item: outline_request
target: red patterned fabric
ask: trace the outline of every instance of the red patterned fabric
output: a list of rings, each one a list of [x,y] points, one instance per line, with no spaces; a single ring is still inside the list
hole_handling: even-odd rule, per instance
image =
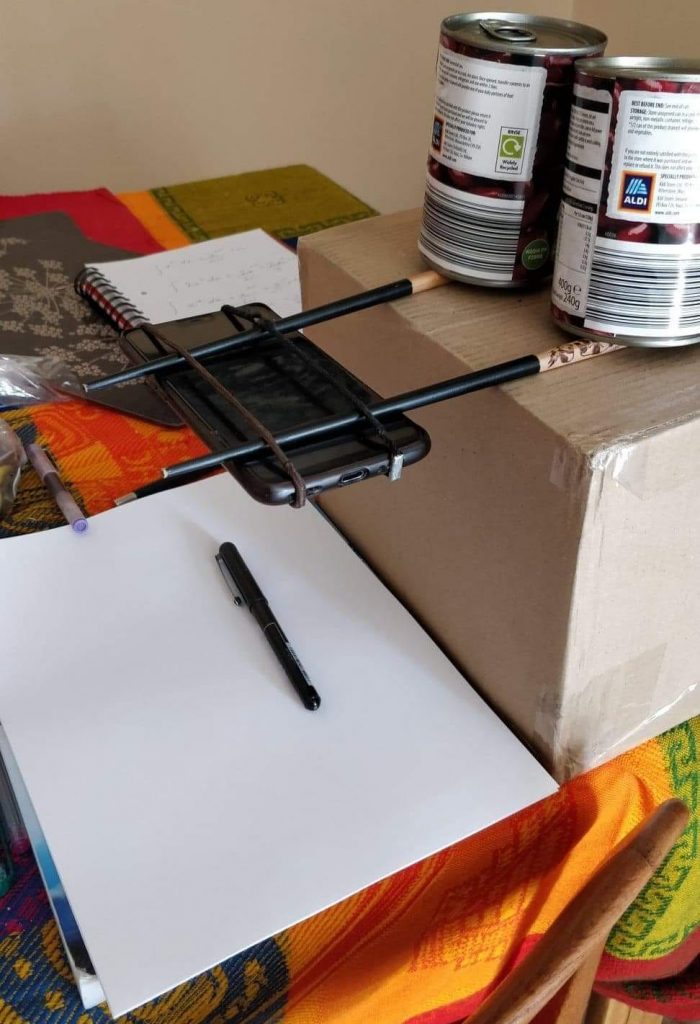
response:
[[[115,195],[105,188],[86,191],[56,192],[17,196],[0,196],[0,220],[51,212],[61,212],[67,214],[87,237],[100,243],[125,249],[138,254],[147,254],[162,251],[162,246],[154,239],[140,222]]]

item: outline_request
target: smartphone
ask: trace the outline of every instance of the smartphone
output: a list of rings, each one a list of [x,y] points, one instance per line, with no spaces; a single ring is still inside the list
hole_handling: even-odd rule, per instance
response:
[[[273,337],[259,339],[236,350],[206,360],[206,366],[239,400],[276,435],[295,427],[356,411],[352,401],[316,370],[321,365],[340,378],[349,390],[368,405],[380,400],[379,396],[301,334],[293,333],[294,344]],[[313,497],[331,488],[342,487],[389,472],[390,456],[385,443],[368,422],[329,437],[284,448],[307,484],[307,496]],[[257,436],[240,416],[195,370],[188,367],[171,371],[158,379],[158,386],[196,432],[214,450],[232,448]],[[266,504],[289,504],[295,497],[295,487],[272,454],[224,464],[252,497]],[[249,322],[242,318],[234,325],[224,313],[217,312],[159,325],[159,331],[186,348],[233,336],[250,328]],[[404,467],[421,460],[430,450],[429,434],[401,413],[381,421],[403,458]],[[124,333],[121,346],[132,361],[143,362],[160,356],[167,350],[140,328]],[[270,319],[280,319],[267,306],[253,303],[240,309]],[[294,352],[298,345],[314,359],[311,366]]]

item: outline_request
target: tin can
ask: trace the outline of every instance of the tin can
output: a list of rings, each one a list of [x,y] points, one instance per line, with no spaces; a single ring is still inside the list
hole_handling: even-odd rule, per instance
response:
[[[563,328],[578,336],[601,336],[625,344],[653,347],[693,344],[700,340],[700,61],[670,58],[618,57],[582,61],[577,65],[552,292],[552,313]]]
[[[607,38],[597,29],[564,20],[520,14],[489,12],[449,16],[442,22],[437,62],[437,85],[419,249],[429,265],[450,278],[481,285],[515,288],[538,283],[551,274],[551,253],[561,189],[576,59],[603,53]]]

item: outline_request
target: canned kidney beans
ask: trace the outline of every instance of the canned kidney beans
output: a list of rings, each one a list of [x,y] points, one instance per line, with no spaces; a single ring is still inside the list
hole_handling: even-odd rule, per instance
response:
[[[625,57],[582,61],[577,66],[560,217],[560,227],[552,289],[552,308],[555,319],[567,330],[578,335],[601,335],[619,342],[644,346],[670,346],[700,341],[700,60]]]
[[[599,30],[567,21],[519,14],[456,14],[442,22],[437,65],[437,88],[419,249],[428,263],[441,273],[459,280],[483,285],[514,287],[537,283],[551,273],[551,249],[560,196],[575,63],[580,56],[602,53],[607,39]]]

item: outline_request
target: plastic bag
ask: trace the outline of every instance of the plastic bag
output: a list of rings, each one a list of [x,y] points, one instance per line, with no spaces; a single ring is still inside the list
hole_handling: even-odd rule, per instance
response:
[[[29,405],[69,400],[70,396],[61,392],[60,387],[79,393],[80,385],[76,376],[56,357],[44,357],[5,355],[0,355],[0,410],[20,407]]]
[[[0,519],[7,513],[14,500],[22,466],[27,459],[22,445],[17,435],[7,424],[0,420]]]

